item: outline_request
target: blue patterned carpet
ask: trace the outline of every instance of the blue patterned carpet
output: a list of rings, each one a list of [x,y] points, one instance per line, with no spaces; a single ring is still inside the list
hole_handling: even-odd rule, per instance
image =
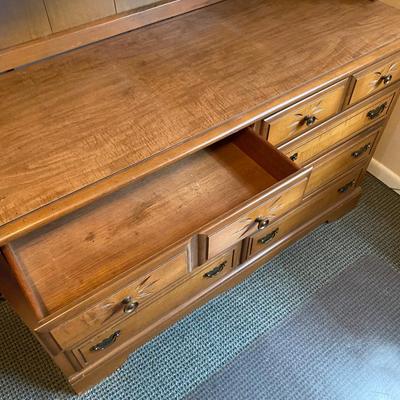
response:
[[[370,254],[400,267],[400,197],[369,175],[364,184],[364,196],[358,208],[338,222],[323,226],[286,250],[235,288],[218,297],[176,324],[131,355],[123,367],[99,385],[78,398],[86,400],[112,399],[153,400],[181,399],[207,378],[218,371],[261,335],[273,329],[320,288],[344,269],[362,256]],[[6,304],[2,303],[0,307],[0,399],[75,399],[63,377],[39,345]]]

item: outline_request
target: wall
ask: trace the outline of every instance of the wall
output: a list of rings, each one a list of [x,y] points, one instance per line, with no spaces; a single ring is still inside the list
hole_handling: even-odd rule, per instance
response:
[[[399,99],[390,119],[368,170],[371,173],[391,188],[395,189],[400,195],[400,99]],[[394,7],[400,8],[400,0],[380,0]]]

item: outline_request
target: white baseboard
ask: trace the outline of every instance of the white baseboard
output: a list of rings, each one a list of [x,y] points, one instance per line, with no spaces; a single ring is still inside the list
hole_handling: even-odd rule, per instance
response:
[[[370,163],[368,167],[368,171],[378,179],[380,180],[389,187],[393,189],[396,193],[400,194],[400,176],[375,159],[373,158]]]

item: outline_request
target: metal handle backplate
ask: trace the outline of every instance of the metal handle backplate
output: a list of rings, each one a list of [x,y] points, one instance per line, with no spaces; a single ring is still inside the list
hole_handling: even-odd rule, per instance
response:
[[[205,278],[211,278],[219,274],[223,270],[227,263],[225,260],[224,262],[220,264],[211,270],[207,272],[202,276]]]
[[[257,228],[258,230],[262,230],[267,227],[269,223],[269,219],[264,217],[260,217],[262,216],[255,218],[255,222],[257,223]]]
[[[121,302],[123,306],[123,311],[125,314],[129,314],[132,313],[137,310],[138,306],[139,306],[139,302],[135,301],[131,296],[127,296]]]
[[[308,126],[310,126],[314,124],[316,122],[317,118],[313,115],[308,115],[303,118],[303,122]]]
[[[294,162],[295,161],[298,159],[298,154],[297,152],[295,153],[294,154],[290,156],[290,160]]]
[[[385,109],[387,105],[387,102],[385,102],[374,109],[369,111],[368,110],[367,117],[371,120],[372,120],[376,118],[382,114],[382,113]]]
[[[386,85],[387,85],[392,81],[393,77],[391,74],[389,74],[381,76],[381,80],[385,86]]]
[[[338,192],[342,193],[346,193],[350,188],[354,186],[355,182],[355,180],[354,180],[350,182],[349,182],[345,185],[338,189]]]
[[[118,330],[111,335],[110,336],[99,343],[90,348],[90,351],[97,352],[105,349],[112,345],[117,339],[120,336],[121,332],[122,331]]]
[[[279,232],[279,228],[276,228],[276,229],[263,237],[258,240],[258,243],[263,244],[267,243],[268,242],[274,238],[277,234]]]
[[[362,154],[366,152],[370,149],[371,149],[371,143],[368,143],[359,149],[353,152],[352,153],[352,157],[357,158],[361,156]]]

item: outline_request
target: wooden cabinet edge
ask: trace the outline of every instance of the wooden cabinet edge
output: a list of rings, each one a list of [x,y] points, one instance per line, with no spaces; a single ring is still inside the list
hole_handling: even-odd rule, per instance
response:
[[[28,292],[22,289],[19,284],[21,277],[14,271],[4,255],[4,248],[0,250],[0,291],[5,297],[8,302],[11,306],[23,320],[32,330],[37,326],[37,316],[41,311],[31,304],[31,297]]]
[[[12,248],[7,245],[1,248],[1,251],[4,257],[3,277],[7,280],[8,279],[13,282],[13,291],[16,291],[21,298],[25,305],[26,310],[21,310],[21,315],[25,322],[25,320],[31,324],[36,325],[38,320],[44,317],[45,313],[44,307],[36,293],[34,287],[28,284],[25,278],[23,268]],[[20,301],[15,298],[15,292],[10,295],[10,303],[16,307],[14,308],[19,308]],[[7,295],[7,288],[1,290]]]

